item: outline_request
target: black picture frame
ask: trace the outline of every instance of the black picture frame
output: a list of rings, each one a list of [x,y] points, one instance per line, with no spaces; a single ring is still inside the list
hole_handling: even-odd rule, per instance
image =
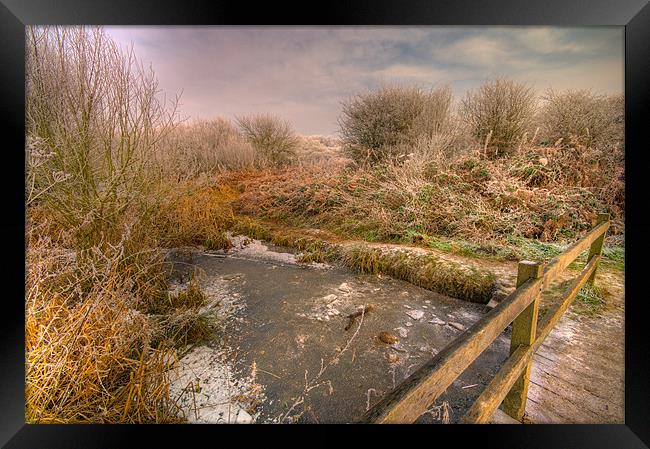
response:
[[[450,437],[457,442],[466,442],[468,437],[476,438],[482,446],[541,448],[569,447],[574,448],[643,448],[650,444],[650,393],[646,301],[644,272],[647,264],[649,219],[644,214],[646,173],[648,169],[647,128],[650,100],[650,7],[647,0],[540,0],[525,2],[515,0],[401,1],[374,0],[324,3],[317,5],[213,1],[39,0],[0,0],[0,51],[2,63],[0,89],[0,122],[4,152],[2,178],[7,185],[2,198],[4,217],[0,223],[5,249],[1,262],[6,294],[3,304],[4,322],[0,330],[0,361],[2,365],[0,389],[0,444],[10,448],[37,447],[121,447],[142,446],[137,437],[144,437],[147,445],[152,447],[192,443],[202,437],[219,444],[226,435],[247,438],[255,431],[270,439],[286,439],[282,434],[308,430],[319,436],[321,429],[314,426],[46,425],[25,425],[24,405],[24,308],[19,298],[24,295],[25,257],[24,220],[24,138],[24,26],[30,24],[168,25],[172,24],[229,25],[293,24],[312,25],[501,25],[625,26],[626,193],[626,259],[625,368],[625,425],[449,426],[424,427],[420,426],[343,426],[352,435],[383,439],[399,430],[408,432],[410,445],[415,434],[432,443],[441,444]]]

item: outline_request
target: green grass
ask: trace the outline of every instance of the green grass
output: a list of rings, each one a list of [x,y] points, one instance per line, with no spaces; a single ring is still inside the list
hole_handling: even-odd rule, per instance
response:
[[[433,249],[446,252],[451,252],[453,251],[453,247],[451,243],[435,237],[429,237],[426,241],[432,249]]]
[[[535,239],[515,238],[509,238],[508,242],[512,247],[518,259],[525,259],[539,261],[547,261],[561,254],[566,248],[564,246],[552,243],[545,243]]]
[[[493,291],[495,280],[493,273],[483,270],[474,270],[462,265],[440,259],[433,255],[415,255],[398,252],[383,252],[379,249],[360,245],[346,248],[312,237],[302,235],[299,231],[270,227],[252,218],[237,219],[233,230],[251,237],[270,241],[276,245],[294,248],[303,251],[298,260],[303,263],[318,262],[342,262],[349,267],[363,273],[375,274],[382,273],[446,295],[473,302],[483,303],[488,301]],[[418,245],[436,250],[470,257],[497,260],[533,260],[547,262],[565,251],[567,246],[521,238],[508,238],[509,245],[481,244],[429,235],[417,229],[407,229],[397,242]],[[624,270],[624,247],[604,248],[602,264]],[[367,229],[358,229],[352,236],[369,242],[382,241],[372,231]],[[595,308],[597,301],[596,297],[589,299],[585,296],[594,294],[582,292],[584,304],[578,308],[586,313]],[[568,269],[581,270],[586,260],[587,251],[570,265]]]
[[[419,226],[405,230],[401,235],[395,236],[382,235],[379,231],[379,226],[372,223],[361,223],[353,218],[347,218],[338,229],[326,228],[341,237],[363,240],[367,242],[412,244],[439,251],[475,258],[499,261],[511,261],[528,260],[547,262],[565,251],[570,246],[519,237],[508,237],[505,244],[487,243],[475,243],[464,240],[428,234]],[[290,235],[282,235],[287,231],[277,230],[271,232],[265,225],[247,217],[235,219],[233,230],[253,238],[272,241],[276,245],[294,247],[303,250],[308,243],[312,243],[313,239],[301,242],[292,242],[298,238],[293,231]],[[625,267],[624,258],[625,253],[623,247],[604,248],[602,262],[603,266],[623,271]],[[312,248],[301,257],[304,262],[322,262],[335,260],[338,255],[320,250],[316,251]],[[581,270],[586,262],[586,251],[567,267],[572,270]],[[294,224],[299,228],[305,226],[305,223]]]
[[[603,257],[602,261],[603,265],[607,266],[623,271],[625,270],[625,248],[618,246],[609,248],[605,247],[603,250]]]
[[[572,308],[573,312],[580,315],[591,316],[596,316],[604,309],[606,305],[604,289],[596,285],[592,286],[586,285],[580,290],[573,303]]]

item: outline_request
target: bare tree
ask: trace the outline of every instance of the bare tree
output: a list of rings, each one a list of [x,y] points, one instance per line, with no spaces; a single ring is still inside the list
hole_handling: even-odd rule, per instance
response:
[[[29,144],[27,150],[28,177],[27,202],[39,201],[50,209],[61,222],[70,227],[77,228],[89,239],[88,244],[105,237],[116,220],[140,199],[151,178],[151,154],[162,137],[174,126],[177,98],[173,100],[170,109],[160,93],[153,71],[137,61],[131,47],[124,52],[98,27],[29,27],[26,33],[27,42],[26,87],[27,92],[26,123]]]

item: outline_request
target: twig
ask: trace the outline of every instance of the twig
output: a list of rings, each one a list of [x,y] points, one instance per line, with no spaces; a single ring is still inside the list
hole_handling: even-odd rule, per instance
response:
[[[433,406],[426,410],[423,414],[429,414],[435,419],[440,421],[444,424],[448,424],[450,420],[449,407],[448,403],[445,400],[441,405],[437,406]]]
[[[330,392],[330,396],[333,392],[333,388],[330,381],[318,381],[329,367],[338,363],[340,356],[348,350],[352,342],[357,336],[363,323],[366,310],[365,304],[361,312],[359,324],[354,332],[341,351],[326,364],[324,363],[324,359],[321,358],[321,366],[319,371],[315,377],[310,381],[308,378],[308,370],[305,370],[305,386],[302,393],[298,397],[285,414],[280,417],[280,422],[284,422],[290,414],[298,405],[303,404],[308,393],[319,386],[329,384]],[[296,416],[295,418],[300,417],[305,411]]]
[[[279,379],[281,379],[281,377],[275,374],[264,370],[259,368],[257,368],[257,371],[259,371],[273,376]]]
[[[370,408],[370,394],[371,392],[375,393],[375,395],[377,394],[375,389],[373,388],[369,388],[367,391],[366,396],[367,394],[367,403],[366,410],[367,412]]]

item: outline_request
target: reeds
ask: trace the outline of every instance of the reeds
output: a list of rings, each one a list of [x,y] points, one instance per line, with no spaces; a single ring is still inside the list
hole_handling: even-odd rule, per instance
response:
[[[152,215],[150,229],[156,236],[161,245],[169,247],[188,245],[201,245],[208,249],[226,249],[230,247],[230,242],[223,233],[233,225],[234,217],[229,202],[236,197],[236,191],[226,186],[210,186],[198,185],[188,182],[172,186],[159,196],[157,210]]]
[[[167,371],[173,362],[174,353],[164,346],[152,347],[149,342],[155,330],[153,322],[141,311],[142,297],[153,285],[143,285],[144,280],[136,275],[142,267],[133,266],[131,270],[124,268],[129,258],[123,243],[106,252],[94,250],[82,257],[54,243],[47,237],[30,231],[28,235],[26,297],[26,421],[42,423],[98,422],[176,422],[175,406],[169,397]]]

